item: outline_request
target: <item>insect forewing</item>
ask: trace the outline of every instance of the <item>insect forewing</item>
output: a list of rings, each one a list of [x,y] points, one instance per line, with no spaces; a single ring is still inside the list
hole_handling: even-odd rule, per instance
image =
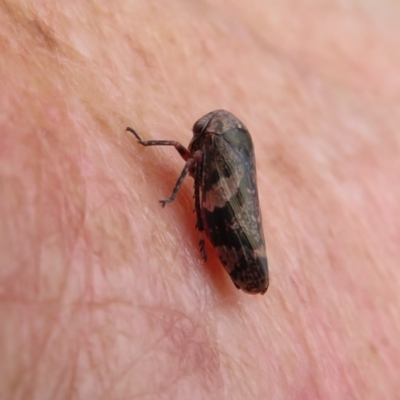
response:
[[[254,293],[264,293],[268,286],[268,273],[261,217],[259,206],[256,182],[255,163],[251,139],[246,129],[237,129],[222,135],[209,135],[204,142],[203,152],[202,201],[202,215],[203,223],[206,233],[217,252],[225,268],[230,275],[236,286],[247,292]]]

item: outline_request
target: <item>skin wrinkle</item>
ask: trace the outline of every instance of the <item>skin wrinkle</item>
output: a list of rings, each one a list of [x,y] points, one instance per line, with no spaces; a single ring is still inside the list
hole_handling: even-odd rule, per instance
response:
[[[216,368],[212,366],[210,372],[209,367],[199,369],[208,358],[200,357],[200,365],[196,362],[192,367],[183,360],[190,358],[193,349],[197,353],[196,347],[202,342],[197,342],[196,338],[198,329],[191,321],[179,312],[172,314],[175,317],[171,320],[171,310],[166,309],[161,315],[166,317],[166,320],[161,321],[163,328],[163,332],[160,336],[160,342],[165,342],[166,340],[167,345],[173,353],[178,349],[178,354],[174,355],[180,358],[179,353],[182,352],[186,356],[182,361],[185,363],[181,367],[177,369],[175,378],[171,381],[166,382],[160,389],[167,387],[173,387],[176,382],[192,373],[193,366],[195,368],[194,373],[197,369],[202,374],[213,376]],[[152,312],[156,321],[160,318],[160,310],[153,310]],[[151,349],[160,348],[164,347],[157,344],[150,346]],[[198,349],[201,353],[205,351],[201,345]],[[209,379],[208,377],[204,383],[206,383]],[[188,338],[189,342],[185,345]],[[195,336],[193,337],[193,332]]]
[[[161,316],[165,316],[167,320],[161,321],[161,326],[163,326],[162,333],[160,333],[159,338],[156,342],[151,343],[148,348],[148,355],[154,352],[153,358],[158,353],[163,346],[159,345],[167,340],[166,344],[171,341],[171,350],[175,349],[179,349],[186,340],[181,340],[185,337],[189,337],[193,336],[192,332],[196,332],[198,330],[191,322],[189,326],[185,323],[183,325],[183,332],[180,326],[183,317],[185,321],[190,321],[179,312],[172,315],[175,316],[171,321],[171,314],[171,310],[168,309],[164,310],[146,310],[151,312],[155,319],[154,322],[156,326],[160,326],[159,322]],[[123,374],[126,374],[133,365],[134,364],[130,364],[125,371],[119,378],[114,375],[113,380],[113,386],[118,386],[118,381],[123,378]],[[146,352],[141,354],[141,358],[136,360],[135,363],[139,368],[143,363],[143,359],[146,359]],[[188,370],[188,364],[183,368],[178,368],[178,372],[181,370],[186,371],[183,376],[187,375],[191,369]],[[107,392],[106,390],[103,398],[107,398],[107,393],[113,394],[111,385]],[[185,347],[180,350],[187,356],[188,354]],[[205,368],[203,373],[207,373],[208,368]],[[98,363],[94,361],[94,365],[98,365]],[[179,375],[175,377],[179,380]],[[193,344],[197,344],[196,340]],[[210,373],[214,375],[214,371]],[[190,339],[191,342],[194,339]],[[201,364],[197,367],[198,369]]]
[[[42,197],[37,203],[42,204],[38,213],[41,217],[43,226],[42,231],[48,231],[49,238],[53,238],[66,250],[62,250],[64,260],[63,272],[64,278],[61,282],[61,287],[58,293],[63,294],[68,282],[69,268],[72,259],[67,255],[73,252],[73,248],[79,237],[79,233],[84,222],[82,210],[84,202],[81,194],[85,187],[82,177],[75,169],[72,159],[69,161],[69,155],[65,154],[65,158],[56,160],[54,147],[60,145],[52,138],[49,142],[50,136],[45,137],[41,134],[37,137],[40,141],[43,154],[40,158],[42,182],[53,180],[57,180],[61,183],[59,187],[53,188],[52,192],[46,192],[47,185],[38,185],[38,194]],[[50,221],[48,203],[57,203],[59,207],[60,213],[58,221],[62,226],[72,227],[71,231],[72,235],[62,235],[58,234],[57,230]],[[73,176],[75,185],[68,185],[68,181],[63,180],[63,176]],[[67,198],[68,191],[73,195]],[[53,166],[52,170],[49,169],[48,164]],[[46,257],[46,249],[45,252],[43,256]],[[43,237],[42,241],[46,243]]]

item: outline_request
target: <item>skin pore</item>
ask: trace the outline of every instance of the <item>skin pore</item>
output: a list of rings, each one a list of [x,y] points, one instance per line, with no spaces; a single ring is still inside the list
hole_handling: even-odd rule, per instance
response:
[[[400,224],[398,214],[400,198],[399,73],[400,8],[396,1],[357,2],[272,0],[234,1],[163,2],[115,1],[23,2],[1,0],[0,7],[0,321],[0,399],[393,399],[400,393],[399,295]],[[208,263],[201,262],[193,206],[193,180],[187,178],[175,202],[162,209],[157,200],[168,198],[184,164],[174,148],[142,148],[125,128],[132,125],[144,139],[171,139],[189,145],[192,124],[207,112],[221,108],[231,111],[249,128],[255,146],[259,192],[270,270],[270,286],[265,296],[251,296],[236,290],[208,243]]]

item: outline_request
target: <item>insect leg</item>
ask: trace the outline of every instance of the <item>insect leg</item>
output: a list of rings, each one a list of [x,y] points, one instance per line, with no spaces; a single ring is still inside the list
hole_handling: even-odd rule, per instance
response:
[[[185,166],[182,171],[178,179],[170,197],[169,198],[164,200],[160,200],[161,203],[164,208],[166,204],[168,204],[172,202],[176,199],[177,194],[182,184],[184,179],[188,173],[195,163],[196,162],[194,158],[191,158],[186,161]]]
[[[202,174],[203,169],[202,158],[203,157],[202,152],[198,151],[194,153],[194,159],[196,160],[195,175],[195,179],[194,188],[195,208],[197,219],[196,226],[199,232],[200,239],[199,240],[199,245],[202,256],[203,261],[207,261],[207,254],[205,248],[204,228],[202,219],[201,214],[200,191],[201,186]]]
[[[157,140],[143,141],[133,128],[128,127],[127,126],[126,131],[130,132],[135,136],[139,143],[140,144],[144,146],[174,146],[181,156],[185,161],[189,160],[192,156],[190,152],[180,143],[176,141],[164,140]]]

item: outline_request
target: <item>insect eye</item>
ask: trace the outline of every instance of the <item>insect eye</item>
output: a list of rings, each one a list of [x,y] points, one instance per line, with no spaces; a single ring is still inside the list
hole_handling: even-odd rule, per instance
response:
[[[194,136],[197,137],[202,135],[210,124],[213,119],[214,115],[219,111],[214,111],[207,114],[198,120],[194,125],[192,129],[193,133]]]
[[[201,119],[194,124],[194,125],[192,129],[194,137],[195,136],[199,136],[203,132],[204,126],[204,121]]]

